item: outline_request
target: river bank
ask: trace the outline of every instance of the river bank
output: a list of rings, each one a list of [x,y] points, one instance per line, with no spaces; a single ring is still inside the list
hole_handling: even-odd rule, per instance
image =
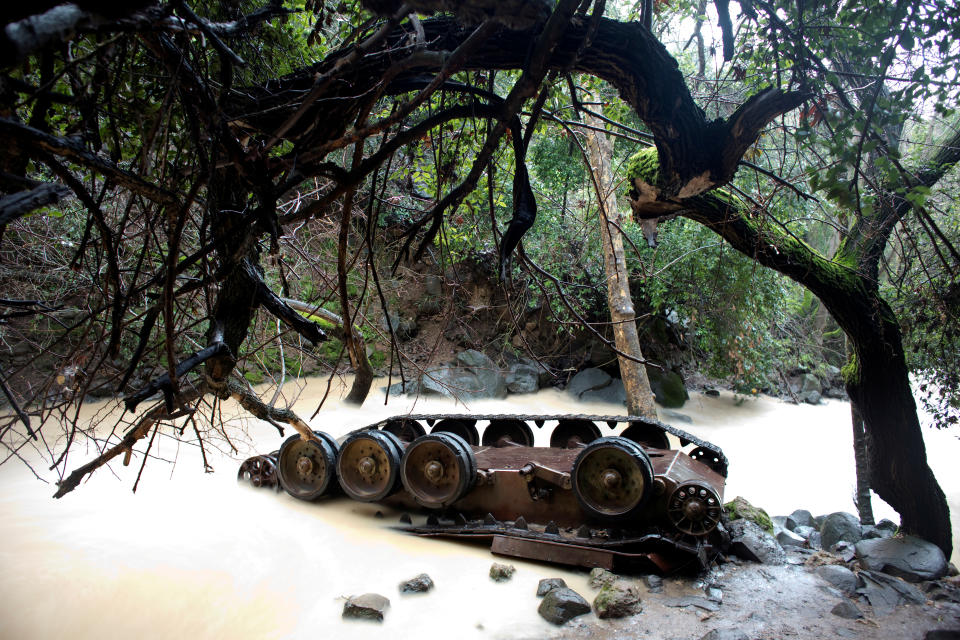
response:
[[[543,577],[562,577],[575,589],[587,595],[586,574],[533,563],[515,562],[517,573],[509,583],[491,583],[486,574],[494,559],[485,548],[403,535],[387,528],[399,515],[376,507],[341,500],[311,505],[280,494],[235,484],[236,465],[249,454],[274,450],[283,439],[267,423],[238,417],[246,426],[248,437],[233,440],[239,452],[206,451],[216,473],[204,474],[197,447],[158,437],[153,451],[176,467],[154,459],[146,467],[136,496],[129,492],[139,470],[139,456],[128,466],[102,471],[60,502],[49,498],[55,489],[36,480],[23,465],[5,465],[0,471],[6,489],[0,497],[0,533],[6,543],[0,551],[1,637],[129,638],[174,636],[259,638],[316,637],[319,632],[347,639],[446,633],[463,638],[535,638],[555,635],[557,630],[537,616],[536,582]],[[693,420],[688,424],[666,415],[664,419],[721,446],[731,461],[726,499],[742,494],[774,515],[802,507],[817,513],[852,509],[853,477],[848,404],[832,400],[821,406],[789,405],[766,397],[737,404],[729,393],[714,397],[695,394],[680,412]],[[337,387],[311,426],[338,435],[376,420],[410,410],[545,413],[582,412],[617,413],[615,406],[572,404],[566,394],[553,390],[456,407],[447,401],[392,398],[385,407],[382,394],[373,394],[360,410],[340,405]],[[955,515],[960,509],[956,437],[927,431],[928,453]],[[383,625],[340,621],[343,597],[371,591],[385,594],[393,602]],[[430,573],[438,587],[427,596],[400,596],[396,584],[423,572]],[[325,380],[307,380],[294,409],[309,417],[324,392]],[[667,619],[650,637],[678,638]],[[741,598],[743,616],[749,612],[749,580]],[[875,505],[878,518],[893,515],[879,503]],[[90,452],[70,465],[83,464]]]

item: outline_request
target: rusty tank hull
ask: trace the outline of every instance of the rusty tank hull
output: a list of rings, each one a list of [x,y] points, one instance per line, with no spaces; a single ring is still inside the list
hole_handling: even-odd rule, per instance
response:
[[[355,500],[383,503],[404,510],[426,511],[430,516],[420,525],[405,515],[401,529],[418,535],[450,537],[485,542],[497,554],[563,564],[666,573],[704,568],[715,554],[728,461],[719,448],[673,426],[640,417],[585,415],[501,415],[421,414],[392,417],[351,432],[337,440],[319,431],[311,441],[296,435],[288,438],[278,452],[245,460],[238,475],[258,486],[279,486],[298,499],[313,500],[342,493]],[[546,428],[550,434],[550,447],[534,446],[534,431]]]

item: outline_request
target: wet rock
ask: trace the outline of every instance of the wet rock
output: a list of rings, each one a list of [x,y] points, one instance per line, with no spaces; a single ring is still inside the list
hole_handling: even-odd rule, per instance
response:
[[[819,531],[814,530],[806,537],[808,546],[812,549],[822,549],[822,537]]]
[[[591,608],[588,602],[581,596],[571,589],[563,587],[551,590],[544,596],[538,609],[539,615],[552,624],[561,625],[573,618],[590,612]]]
[[[889,533],[891,535],[895,535],[899,529],[899,526],[894,522],[888,519],[884,518],[879,521],[875,526],[877,530]]]
[[[826,516],[820,528],[822,546],[826,549],[832,549],[835,544],[840,541],[845,541],[853,543],[860,542],[862,535],[859,520],[850,513],[842,512],[836,512]]]
[[[545,596],[550,591],[557,588],[566,588],[567,586],[564,580],[559,578],[551,578],[549,579],[541,579],[538,584],[537,595],[539,597]]]
[[[843,541],[835,543],[831,549],[832,553],[844,562],[848,563],[853,561],[856,555],[854,543]]]
[[[712,397],[719,397],[720,395],[720,391],[716,389],[712,388],[705,388],[703,391],[704,395],[706,395]]]
[[[645,583],[650,593],[661,593],[663,590],[663,581],[661,577],[656,575],[648,575],[644,577]]]
[[[438,297],[442,294],[442,290],[443,280],[437,275],[430,274],[426,276],[424,283],[426,293],[431,296]]]
[[[457,364],[466,370],[466,372],[475,377],[478,383],[476,387],[463,386],[467,393],[457,392],[459,396],[471,399],[490,398],[503,399],[507,394],[507,387],[505,379],[498,366],[486,355],[476,350],[470,349],[456,355]]]
[[[851,570],[839,565],[822,565],[816,569],[816,573],[821,577],[839,590],[847,595],[853,595],[856,591],[858,585],[858,581],[856,575]]]
[[[421,573],[415,577],[399,584],[399,589],[401,593],[424,593],[430,591],[435,586],[433,581],[427,573]]]
[[[718,603],[722,603],[723,597],[723,593],[721,589],[714,586],[710,586],[705,589],[706,596],[710,601]]]
[[[774,525],[770,517],[764,509],[754,506],[741,496],[737,496],[733,501],[724,504],[723,508],[730,520],[744,519],[756,523],[762,529],[771,534],[774,534]]]
[[[497,563],[493,563],[490,568],[489,573],[489,577],[496,582],[502,582],[510,580],[513,576],[516,570],[516,568],[512,565]]]
[[[782,529],[777,533],[776,538],[782,547],[792,546],[795,547],[803,547],[806,541],[803,537],[788,529]]]
[[[673,423],[677,423],[677,422],[689,424],[693,424],[693,418],[686,414],[675,411],[664,409],[661,413],[664,420]]]
[[[749,636],[746,634],[736,629],[715,629],[702,636],[699,640],[749,640]]]
[[[728,523],[727,527],[731,536],[730,552],[744,559],[767,564],[784,564],[786,560],[786,555],[783,549],[776,539],[753,522],[745,519],[739,519]]]
[[[661,602],[666,606],[676,608],[695,607],[710,612],[717,612],[720,608],[720,604],[699,596],[682,596],[684,597],[666,599]]]
[[[607,585],[615,583],[619,578],[617,575],[605,569],[599,568],[595,568],[590,571],[589,578],[589,587],[596,589],[600,589]]]
[[[566,388],[566,392],[578,399],[586,392],[601,389],[611,384],[613,378],[608,374],[600,369],[594,368],[588,368],[579,372],[571,379]]]
[[[599,389],[590,390],[586,391],[580,395],[580,402],[600,402],[612,404],[626,404],[626,393],[624,385],[621,379],[613,378],[609,384]]]
[[[658,404],[667,408],[678,408],[683,406],[689,397],[681,376],[672,370],[662,370],[652,367],[646,367],[647,373],[650,384],[650,388],[653,393]]]
[[[800,396],[805,403],[813,405],[817,405],[821,402],[822,396],[820,392],[816,391],[810,391]]]
[[[923,640],[960,640],[960,629],[939,629],[937,630],[931,630],[926,633]]]
[[[595,598],[593,604],[593,609],[599,618],[603,619],[614,618],[620,618],[639,613],[642,609],[639,593],[635,587],[624,583],[613,583],[603,586]]]
[[[862,567],[866,569],[878,571],[903,578],[911,582],[939,579],[947,574],[947,562],[942,551],[935,545],[915,536],[906,536],[902,538],[883,538],[860,541],[856,545],[856,554]]]
[[[778,515],[771,518],[772,523],[773,523],[776,531],[777,528],[782,529],[787,528],[792,531],[792,527],[786,527],[787,516]]]
[[[809,511],[800,509],[798,509],[791,513],[789,517],[795,524],[794,530],[798,527],[815,527],[814,519]]]
[[[800,381],[800,394],[806,394],[815,391],[818,395],[823,392],[822,386],[818,378],[814,375],[810,373],[806,373],[801,376]]]
[[[505,379],[508,392],[514,394],[535,393],[539,388],[539,373],[538,369],[524,362],[519,362],[511,365]]]
[[[859,575],[859,585],[857,592],[865,597],[869,602],[877,615],[882,616],[888,615],[899,605],[908,603],[919,604],[925,603],[926,599],[920,591],[912,585],[896,578],[879,572],[861,571]]]
[[[847,619],[858,619],[863,618],[863,614],[855,604],[848,600],[842,600],[832,608],[831,613],[839,617]]]
[[[873,539],[890,538],[895,535],[895,530],[891,530],[886,528],[880,528],[875,525],[866,525],[862,527],[863,540]]]
[[[344,605],[342,616],[344,618],[364,619],[378,621],[382,621],[386,610],[390,604],[389,599],[379,594],[369,593],[358,596],[354,596],[348,599]]]

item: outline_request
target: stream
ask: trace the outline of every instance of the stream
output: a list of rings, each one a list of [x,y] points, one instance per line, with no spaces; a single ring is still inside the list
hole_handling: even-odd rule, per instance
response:
[[[247,436],[231,439],[240,452],[231,455],[226,440],[208,443],[207,456],[217,473],[204,474],[198,446],[160,436],[152,451],[162,459],[148,462],[136,494],[130,492],[142,461],[139,453],[128,468],[117,464],[103,469],[62,500],[51,499],[55,486],[38,481],[24,465],[12,462],[0,467],[0,540],[0,638],[97,638],[179,637],[202,638],[355,638],[414,637],[439,632],[458,638],[532,638],[550,635],[556,630],[537,615],[536,583],[542,577],[563,577],[573,589],[588,596],[585,573],[512,559],[518,571],[510,582],[496,584],[486,577],[491,562],[500,561],[481,546],[409,536],[390,529],[400,514],[378,506],[338,499],[314,504],[236,482],[237,466],[246,456],[276,450],[284,439],[267,423],[238,416],[232,403],[223,408],[224,420],[242,421]],[[738,402],[726,391],[716,398],[695,393],[679,412],[691,418],[690,424],[661,413],[661,419],[720,446],[731,462],[725,500],[741,495],[774,515],[805,507],[815,514],[853,510],[854,477],[849,404],[830,400],[819,406],[791,405],[766,397]],[[388,416],[409,412],[550,413],[620,414],[621,406],[576,403],[557,390],[455,406],[450,400],[394,398],[384,407],[382,391],[373,393],[362,408],[343,407],[337,399],[347,388],[335,383],[330,397],[310,425],[336,436]],[[928,457],[951,506],[955,548],[960,545],[960,442],[954,434],[924,428]],[[392,601],[383,624],[340,620],[345,596],[377,591]],[[306,419],[314,412],[326,388],[325,378],[299,380],[300,394],[293,408]],[[397,584],[422,572],[430,574],[437,586],[429,595],[399,595]],[[109,414],[115,402],[86,406],[86,419]],[[875,497],[874,515],[897,520],[894,511]],[[78,448],[68,465],[71,470],[96,455]],[[537,432],[537,444],[546,444],[549,434]],[[31,458],[39,472],[49,465]]]

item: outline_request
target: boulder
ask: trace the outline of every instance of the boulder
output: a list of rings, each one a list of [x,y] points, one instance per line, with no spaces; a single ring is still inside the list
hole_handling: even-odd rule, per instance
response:
[[[734,500],[725,504],[723,508],[725,512],[731,520],[741,519],[745,519],[755,523],[770,534],[774,533],[774,526],[772,520],[765,510],[754,506],[741,496],[737,496]]]
[[[624,385],[621,379],[613,378],[609,384],[599,389],[593,389],[586,391],[580,395],[580,402],[599,402],[624,405],[626,404],[626,393]]]
[[[809,511],[805,510],[799,509],[791,513],[789,517],[795,524],[796,526],[815,527],[814,519]]]
[[[614,618],[620,618],[639,613],[642,609],[639,592],[636,587],[620,582],[615,582],[603,586],[595,598],[593,604],[593,609],[599,618],[603,619]]]
[[[818,378],[814,375],[810,373],[805,373],[800,378],[800,388],[799,390],[801,394],[806,394],[814,391],[819,395],[823,391],[822,386]]]
[[[344,618],[364,619],[378,621],[382,621],[386,610],[389,606],[389,599],[379,594],[369,593],[358,596],[354,596],[348,599],[344,605],[342,616]]]
[[[605,569],[599,568],[595,568],[590,571],[589,578],[589,586],[595,589],[599,589],[616,582],[619,578],[617,575]]]
[[[557,588],[566,588],[567,586],[564,580],[559,578],[551,578],[547,579],[542,579],[539,581],[536,595],[539,597],[545,596],[550,591]]]
[[[571,379],[566,388],[567,393],[579,400],[583,393],[600,389],[610,384],[613,379],[610,375],[600,369],[594,368],[588,368],[579,372]]]
[[[678,408],[684,405],[689,396],[680,375],[670,370],[665,371],[652,367],[646,367],[651,390],[658,404],[667,408]]]
[[[947,561],[942,551],[935,545],[915,536],[907,536],[900,538],[883,538],[864,540],[856,543],[856,554],[862,567],[900,577],[911,582],[918,582],[926,580],[935,580],[947,574]]]
[[[813,533],[817,530],[811,526],[805,526],[801,525],[793,529],[793,533],[801,537],[805,540],[808,540]]]
[[[815,570],[818,575],[840,591],[847,595],[853,595],[856,591],[858,584],[857,576],[848,568],[838,565],[822,565]]]
[[[581,596],[571,589],[563,587],[550,590],[543,598],[538,609],[539,615],[552,624],[561,625],[573,618],[590,612],[591,608],[589,603]]]
[[[730,552],[744,559],[767,564],[784,564],[786,560],[786,555],[782,547],[773,536],[762,529],[752,521],[744,519],[739,519],[728,523],[727,528],[731,536]]]
[[[475,377],[478,383],[476,387],[470,390],[464,389],[467,393],[466,397],[470,399],[489,398],[503,399],[507,394],[507,386],[503,375],[498,366],[486,355],[476,350],[470,349],[456,355],[457,364]],[[459,391],[458,395],[464,398],[464,393]]]
[[[424,593],[429,591],[434,588],[434,583],[428,574],[422,573],[411,579],[400,583],[399,587],[400,593]]]
[[[822,394],[819,392],[814,390],[805,393],[800,396],[803,401],[808,404],[815,405],[819,404],[822,398]]]
[[[832,549],[834,544],[840,541],[845,541],[853,543],[859,542],[862,537],[860,524],[858,519],[850,513],[842,512],[834,512],[825,517],[820,528],[822,546],[826,549]]]
[[[489,573],[489,577],[496,582],[502,582],[510,580],[513,576],[516,570],[516,568],[512,565],[497,563],[493,563],[490,568]]]
[[[776,539],[782,547],[792,546],[795,547],[803,547],[806,541],[803,537],[788,529],[782,529],[776,534]]]
[[[518,362],[511,365],[506,375],[505,382],[509,393],[517,394],[532,393],[536,392],[539,388],[539,373],[538,369],[524,362]]]
[[[822,549],[822,537],[819,531],[815,529],[806,537],[808,546],[812,549]]]

